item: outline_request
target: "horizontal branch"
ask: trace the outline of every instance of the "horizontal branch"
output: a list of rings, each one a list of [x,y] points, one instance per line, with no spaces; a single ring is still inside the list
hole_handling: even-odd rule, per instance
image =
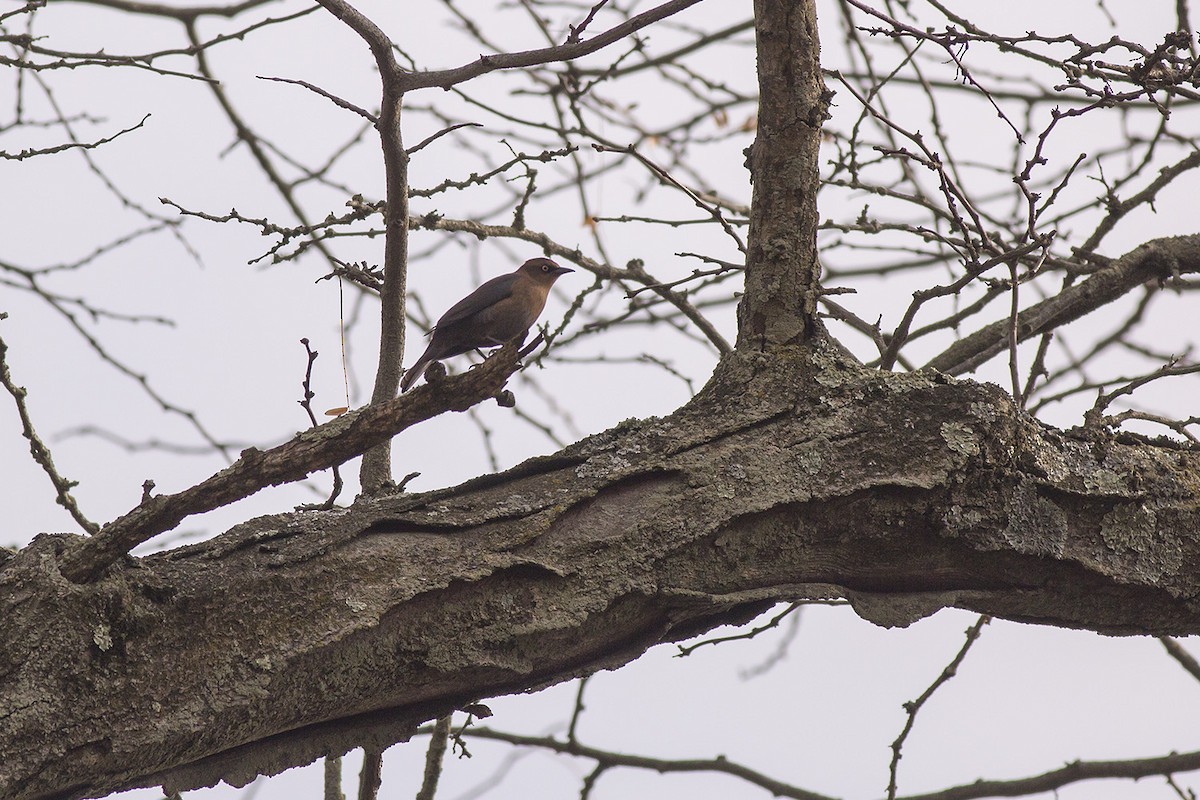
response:
[[[738,778],[768,791],[772,797],[789,798],[796,800],[834,800],[834,798],[774,779],[764,773],[722,756],[709,759],[669,759],[621,753],[589,746],[576,741],[566,741],[547,736],[529,736],[494,730],[484,727],[472,727],[463,734],[468,739],[475,738],[508,743],[520,747],[534,747],[562,754],[591,759],[604,768],[625,767],[650,770],[660,773],[716,772]]]
[[[1200,769],[1200,752],[1185,752],[1141,759],[1102,761],[1075,761],[1061,768],[1026,778],[1003,780],[982,780],[929,793],[897,796],[895,800],[980,800],[993,797],[1023,797],[1057,790],[1080,781],[1102,779],[1137,779]],[[773,796],[801,800],[833,800],[827,796],[776,779],[723,757],[711,759],[679,759],[659,758],[614,752],[552,737],[523,735],[473,726],[465,732],[464,737],[503,742],[522,747],[535,747],[561,754],[591,759],[603,767],[626,767],[652,770],[660,773],[681,772],[717,772],[735,777],[771,792]]]
[[[1020,797],[1051,792],[1084,780],[1122,778],[1136,780],[1146,777],[1200,769],[1200,752],[1186,752],[1141,759],[1102,761],[1074,761],[1058,769],[1027,778],[1004,780],[980,780],[973,783],[925,794],[904,796],[898,800],[975,800],[994,797]]]
[[[521,52],[485,55],[468,64],[455,68],[422,72],[404,72],[397,76],[397,85],[404,91],[422,88],[438,87],[446,89],[492,71],[537,66],[575,59],[598,51],[652,24],[697,4],[701,0],[672,0],[635,16],[589,39]]]
[[[76,148],[88,150],[93,149],[109,143],[121,136],[141,128],[150,117],[147,113],[138,123],[123,129],[109,136],[101,138],[91,142],[69,142],[46,148],[36,149],[26,149],[14,154],[4,151],[0,151],[0,158],[19,161],[36,156],[48,155]]]
[[[192,20],[205,16],[214,16],[231,18],[252,9],[269,4],[274,0],[244,0],[226,5],[199,5],[187,7],[181,7],[169,4],[149,2],[142,2],[138,0],[75,0],[78,2],[108,8],[122,12],[173,18],[184,20]]]
[[[323,425],[303,431],[288,442],[265,451],[247,448],[235,463],[195,485],[178,493],[147,498],[133,510],[104,526],[96,536],[81,543],[63,558],[62,574],[76,582],[93,580],[100,572],[141,543],[174,528],[186,517],[216,509],[247,497],[266,487],[302,480],[311,473],[339,465],[363,453],[409,427],[448,411],[462,411],[498,393],[516,367],[516,346],[508,346],[470,372],[446,378],[435,387],[426,385],[393,400],[351,411]]]
[[[114,566],[89,585],[63,582],[58,566],[85,540],[65,535],[40,537],[0,569],[0,797],[80,797],[160,783],[170,793],[225,780],[235,786],[327,755],[404,740],[423,722],[486,697],[536,688],[628,662],[651,646],[753,618],[773,602],[845,596],[859,615],[881,625],[905,625],[948,605],[1022,621],[1129,634],[1184,635],[1200,632],[1199,451],[1091,433],[1078,440],[1024,417],[1000,389],[926,373],[891,374],[844,364],[834,349],[821,347],[728,357],[693,402],[667,418],[626,423],[559,452],[448,490],[362,499],[349,509],[297,512],[251,520],[210,541]]]

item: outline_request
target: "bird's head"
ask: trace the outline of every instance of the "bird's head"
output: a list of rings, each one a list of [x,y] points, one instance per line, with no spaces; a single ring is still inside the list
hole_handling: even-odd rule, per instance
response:
[[[549,286],[560,276],[575,270],[560,266],[548,258],[538,257],[527,261],[519,268],[519,272],[524,273],[538,283]]]

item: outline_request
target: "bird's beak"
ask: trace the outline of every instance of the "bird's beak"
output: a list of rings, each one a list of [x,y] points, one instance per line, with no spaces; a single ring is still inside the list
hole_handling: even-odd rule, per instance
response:
[[[567,273],[575,272],[573,269],[560,266],[556,266],[551,272],[557,277]]]

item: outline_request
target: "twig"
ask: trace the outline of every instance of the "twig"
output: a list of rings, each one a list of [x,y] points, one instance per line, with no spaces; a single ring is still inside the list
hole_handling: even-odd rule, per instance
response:
[[[297,401],[305,411],[310,420],[311,426],[315,429],[319,424],[311,406],[311,401],[316,395],[311,389],[312,367],[319,353],[311,349],[308,338],[303,338],[299,341],[304,346],[307,356],[305,375],[302,383],[303,395],[301,400]],[[343,483],[340,473],[339,465],[332,466],[333,484],[330,496],[322,503],[313,507],[320,510],[328,510],[332,508],[343,487]]]
[[[1166,775],[1200,769],[1200,752],[1186,752],[1151,758],[1110,761],[1073,761],[1062,767],[1031,777],[1008,780],[982,780],[925,794],[902,796],[896,800],[976,800],[995,797],[1017,797],[1055,792],[1063,787],[1084,781],[1106,778],[1122,778],[1136,780],[1153,775]]]
[[[1194,678],[1200,681],[1200,662],[1193,656],[1180,644],[1174,638],[1163,636],[1158,638],[1170,656]]]
[[[959,651],[934,682],[914,701],[905,702],[904,707],[907,717],[906,722],[900,734],[891,746],[892,754],[889,770],[889,783],[887,789],[887,800],[896,800],[898,764],[902,756],[902,750],[904,743],[912,729],[917,715],[922,707],[939,688],[955,676],[958,668],[979,636],[983,626],[990,622],[991,617],[982,614],[974,625],[966,631],[966,639]]]
[[[584,693],[591,676],[590,675],[579,679],[572,714],[566,735],[568,742],[577,742],[577,733],[578,725],[585,707],[583,700]]]
[[[688,656],[697,649],[706,645],[714,645],[733,641],[753,639],[759,635],[778,626],[782,620],[800,608],[804,603],[794,602],[786,606],[784,610],[773,617],[765,624],[740,633],[703,640],[697,643],[688,645],[677,645],[678,651],[674,656],[680,658]]]
[[[129,133],[142,127],[151,115],[147,113],[137,124],[121,130],[114,134],[91,142],[70,142],[47,148],[35,150],[27,149],[15,154],[0,150],[0,158],[19,161],[36,156],[46,155],[61,152],[66,150],[78,148],[86,150],[94,149],[111,142],[123,135]]]
[[[565,43],[577,43],[581,41],[581,37],[587,27],[593,20],[600,9],[607,4],[608,0],[599,0],[590,10],[588,14],[582,22],[578,25],[568,25],[569,33]]]
[[[1178,359],[1172,359],[1169,363],[1146,375],[1137,378],[1107,393],[1103,392],[1099,393],[1093,407],[1084,414],[1085,425],[1092,426],[1101,424],[1104,410],[1115,400],[1119,397],[1130,394],[1138,388],[1160,378],[1192,374],[1200,371],[1200,364],[1196,364],[1177,366]]]
[[[1178,434],[1193,444],[1200,445],[1200,437],[1188,429],[1191,426],[1200,425],[1200,415],[1182,419],[1173,419],[1163,416],[1133,409],[1129,409],[1112,416],[1099,417],[1098,424],[1112,428],[1118,427],[1127,420],[1134,419],[1153,423],[1164,426]]]
[[[1012,395],[1015,401],[1022,403],[1024,396],[1021,387],[1018,359],[1018,349],[1019,287],[1017,262],[1013,260],[1009,262],[1010,278],[1010,294],[1011,298],[1010,307],[1008,337],[1009,359],[1009,367],[1012,390]]]
[[[27,390],[14,384],[6,359],[7,345],[0,336],[0,382],[14,399],[22,425],[22,434],[29,442],[31,455],[52,482],[57,496],[57,503],[67,510],[84,531],[93,535],[99,532],[100,526],[90,520],[82,513],[70,491],[78,483],[63,477],[57,470],[53,462],[50,450],[36,433],[26,405]],[[0,321],[7,318],[7,312],[0,312]]]
[[[485,55],[468,64],[455,68],[441,70],[405,73],[400,79],[401,91],[407,92],[415,89],[437,87],[446,89],[492,71],[545,65],[556,62],[573,60],[600,50],[654,23],[696,4],[701,0],[672,0],[635,16],[587,40],[520,52]]]
[[[1025,387],[1020,396],[1020,408],[1025,409],[1032,394],[1037,385],[1037,379],[1041,376],[1046,374],[1045,360],[1049,347],[1054,335],[1051,331],[1042,335],[1036,355],[1031,365]]]
[[[407,154],[411,156],[438,139],[456,130],[466,127],[483,127],[481,123],[467,122],[462,122],[444,128],[429,136],[416,145],[407,149]]]
[[[308,82],[302,80],[258,75],[257,78],[261,80],[287,83],[301,86],[329,100],[339,107],[357,114],[365,119],[373,125],[378,124],[378,118],[366,110]]]
[[[562,740],[549,736],[529,736],[499,731],[488,728],[473,728],[472,735],[478,738],[505,742],[519,746],[531,746],[562,754],[591,759],[604,768],[626,767],[650,770],[662,773],[680,773],[711,772],[734,776],[766,790],[774,796],[802,800],[835,800],[825,795],[782,782],[725,757],[709,759],[664,759],[620,753]]]
[[[724,229],[727,235],[732,238],[741,253],[746,253],[746,246],[739,234],[725,218],[719,206],[707,202],[695,192],[676,179],[665,169],[641,154],[633,144],[622,147],[601,143],[593,143],[591,147],[598,152],[609,152],[629,155],[642,164],[665,184],[674,187],[687,196],[698,207],[705,212]]]

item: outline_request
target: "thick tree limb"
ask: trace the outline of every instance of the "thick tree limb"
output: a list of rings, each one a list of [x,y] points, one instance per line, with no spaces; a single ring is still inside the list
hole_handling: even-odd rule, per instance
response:
[[[356,746],[378,746],[408,737],[420,723],[481,697],[530,689],[627,662],[657,642],[683,639],[717,625],[749,619],[773,601],[832,595],[847,596],[861,615],[883,625],[903,625],[948,605],[1020,620],[1119,633],[1188,634],[1200,632],[1200,452],[1095,433],[1078,439],[1022,416],[999,389],[931,374],[890,375],[845,365],[830,347],[728,358],[696,401],[668,418],[626,424],[548,457],[441,492],[376,498],[339,511],[294,513],[252,520],[209,542],[128,563],[83,586],[63,580],[58,567],[74,536],[43,536],[5,563],[0,581],[0,798],[77,797],[159,783],[177,791],[223,779],[238,784]]]

